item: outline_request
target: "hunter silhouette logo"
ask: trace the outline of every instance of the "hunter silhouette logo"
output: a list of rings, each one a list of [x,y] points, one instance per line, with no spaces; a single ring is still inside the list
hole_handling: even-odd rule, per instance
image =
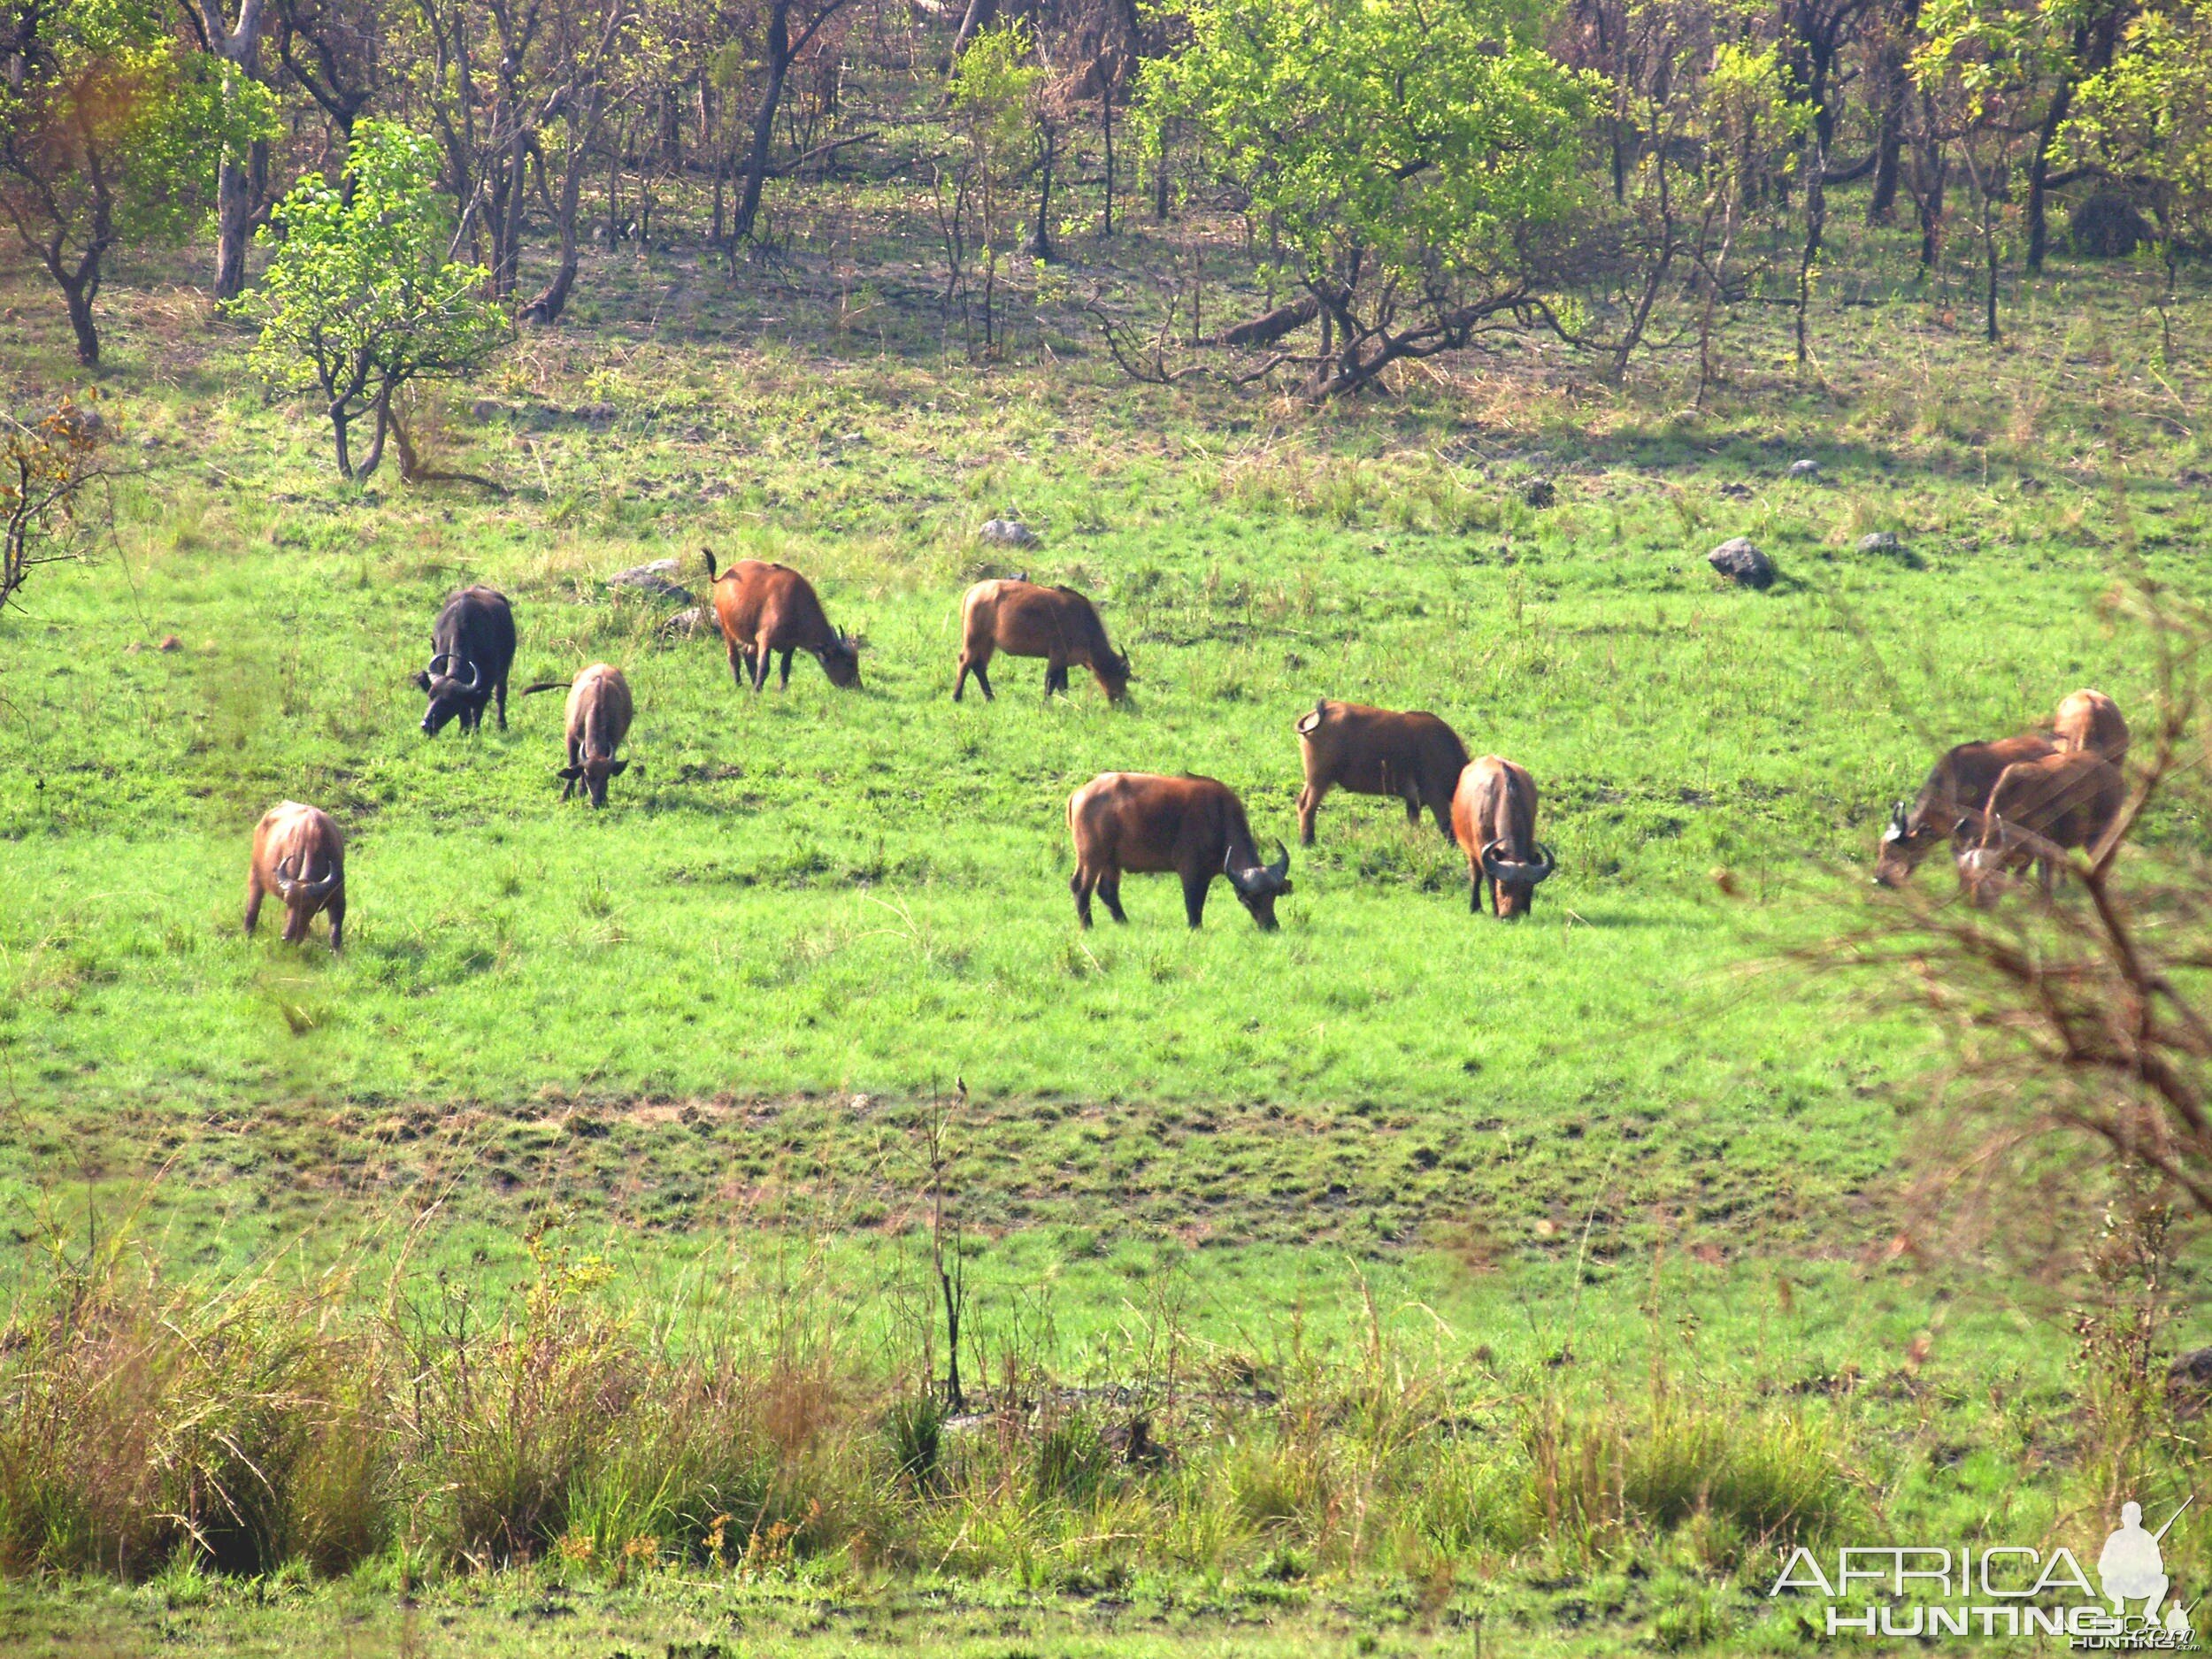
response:
[[[1847,1546],[1834,1552],[1832,1576],[1808,1548],[1793,1548],[1769,1594],[1771,1600],[1786,1591],[1813,1592],[1824,1599],[1824,1633],[1896,1637],[2046,1635],[2062,1638],[2074,1649],[2116,1652],[2198,1650],[2190,1613],[2168,1573],[2162,1545],[2194,1499],[2191,1495],[2154,1532],[2144,1527],[2141,1505],[2128,1501],[2097,1559],[2095,1588],[2070,1549],[2000,1546],[1959,1549],[1939,1546]]]
[[[2116,1617],[2127,1618],[2126,1602],[2142,1598],[2141,1627],[2186,1637],[2192,1633],[2186,1612],[2177,1601],[2161,1624],[2157,1612],[2170,1586],[2159,1546],[2168,1532],[2193,1501],[2193,1495],[2154,1534],[2141,1526],[2141,1506],[2131,1501],[2123,1506],[2121,1528],[2109,1536],[2099,1558],[2098,1571],[2102,1588]]]

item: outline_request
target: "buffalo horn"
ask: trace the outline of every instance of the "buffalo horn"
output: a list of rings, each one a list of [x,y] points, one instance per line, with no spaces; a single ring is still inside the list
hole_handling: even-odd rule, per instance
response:
[[[1272,883],[1279,885],[1287,878],[1290,861],[1286,848],[1279,837],[1278,841],[1279,857],[1264,868]]]
[[[300,896],[312,902],[319,901],[332,890],[338,879],[339,867],[334,860],[323,877],[317,880],[298,882],[295,884]]]
[[[438,652],[429,661],[426,671],[429,675],[434,678],[440,677],[442,672],[440,665],[451,661],[451,654],[447,652]]]
[[[1505,843],[1503,838],[1497,838],[1486,844],[1479,856],[1479,862],[1483,872],[1494,880],[1502,879],[1496,850]]]
[[[1529,867],[1530,872],[1528,879],[1532,884],[1548,879],[1555,870],[1555,862],[1551,848],[1540,841],[1533,844],[1538,862]]]
[[[300,860],[296,856],[288,856],[279,860],[273,871],[273,879],[279,894],[288,902],[297,883],[295,870]]]
[[[470,673],[470,680],[462,689],[465,692],[472,692],[478,688],[480,680],[480,674],[478,665],[472,660],[465,659]]]
[[[1908,803],[1901,798],[1893,803],[1891,817],[1891,826],[1895,833],[1901,837],[1909,833],[1909,827]]]

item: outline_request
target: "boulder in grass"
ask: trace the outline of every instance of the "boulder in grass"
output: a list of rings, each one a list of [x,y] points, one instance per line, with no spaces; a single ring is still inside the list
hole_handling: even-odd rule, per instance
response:
[[[694,605],[671,615],[662,625],[659,631],[662,638],[687,639],[718,632],[719,623],[711,606]]]
[[[675,558],[664,558],[621,571],[605,579],[605,585],[610,590],[631,593],[644,597],[687,605],[695,603],[695,595],[673,579],[680,565]]]
[[[995,518],[985,522],[979,533],[981,539],[995,545],[1018,547],[1030,547],[1037,544],[1040,538],[1019,519]]]
[[[2212,1348],[2201,1348],[2181,1355],[2168,1367],[2166,1387],[2170,1404],[2177,1417],[2193,1417],[2202,1415],[2208,1404],[2212,1404]]]
[[[1717,572],[1740,586],[1762,591],[1771,586],[1777,573],[1771,562],[1749,538],[1738,536],[1723,542],[1708,555],[1708,562]]]
[[[1521,489],[1521,499],[1527,507],[1537,510],[1549,509],[1557,503],[1557,492],[1555,485],[1549,477],[1540,476],[1525,481]]]
[[[1819,463],[1812,458],[1807,457],[1793,461],[1786,471],[1792,480],[1814,480],[1819,477],[1821,470]]]

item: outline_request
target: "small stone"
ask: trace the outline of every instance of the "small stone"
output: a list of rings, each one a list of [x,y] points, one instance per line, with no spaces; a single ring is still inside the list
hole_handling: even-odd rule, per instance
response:
[[[1775,579],[1775,570],[1770,561],[1749,538],[1738,536],[1723,542],[1708,555],[1708,563],[1717,572],[1740,586],[1764,591]]]
[[[1855,544],[1855,551],[1862,556],[1880,556],[1897,557],[1904,551],[1904,544],[1895,532],[1883,531],[1868,534],[1861,537]]]
[[[505,404],[494,398],[479,398],[472,401],[469,407],[470,419],[480,425],[491,423],[505,416],[509,411]]]
[[[1794,460],[1787,468],[1787,475],[1793,480],[1809,480],[1818,478],[1821,469],[1818,462],[1809,457]]]
[[[611,589],[624,589],[652,598],[688,605],[695,603],[695,595],[673,579],[679,568],[679,562],[672,557],[656,560],[619,572],[605,579],[605,586]]]
[[[1719,486],[1718,494],[1724,497],[1732,499],[1748,499],[1754,493],[1750,485],[1740,481],[1729,481]]]
[[[715,614],[710,606],[695,605],[673,614],[662,624],[660,631],[663,637],[684,639],[694,638],[717,630],[718,625]]]
[[[1540,476],[1527,481],[1522,488],[1521,498],[1525,505],[1536,510],[1548,509],[1557,503],[1557,490],[1551,478]]]
[[[979,533],[982,540],[997,545],[1024,547],[1037,545],[1040,538],[1023,523],[1017,519],[995,518],[985,522]]]
[[[619,412],[612,403],[600,402],[580,406],[573,411],[575,419],[594,426],[603,426],[612,422]]]

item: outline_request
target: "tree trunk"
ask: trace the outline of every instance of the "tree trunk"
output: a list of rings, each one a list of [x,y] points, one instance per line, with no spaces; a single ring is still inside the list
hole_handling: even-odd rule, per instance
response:
[[[219,160],[218,176],[218,240],[214,294],[219,300],[234,299],[245,287],[246,249],[251,228],[252,182],[246,159],[226,155]],[[242,0],[236,27],[227,28],[220,7],[211,0],[203,0],[198,10],[208,50],[248,80],[257,79],[265,13],[265,0]]]
[[[772,0],[767,33],[766,81],[755,114],[741,190],[732,227],[733,242],[749,238],[752,234],[767,173],[773,136],[773,127],[791,58],[788,33],[789,0]]]
[[[1109,81],[1102,89],[1102,124],[1104,156],[1103,208],[1102,236],[1110,240],[1113,234],[1113,205],[1115,178],[1115,158],[1113,142],[1112,86]]]
[[[559,260],[555,275],[545,289],[518,313],[518,319],[550,324],[560,319],[579,270],[579,241],[577,229],[583,176],[588,164],[590,138],[597,125],[598,99],[595,94],[589,107],[589,118],[572,129],[557,211],[560,244]]]
[[[1805,239],[1797,272],[1795,317],[1795,358],[1801,366],[1809,360],[1809,311],[1814,274],[1824,235],[1826,147],[1816,141],[1805,177]]]
[[[2028,189],[2025,208],[2026,230],[2025,268],[2031,274],[2041,273],[2047,248],[2047,189],[2051,149],[2070,110],[2074,88],[2071,77],[2062,77],[2053,93],[2048,109],[2038,127],[2028,170]],[[2084,32],[2077,30],[2078,40]]]
[[[67,311],[75,341],[78,361],[85,368],[97,368],[100,358],[100,344],[92,307],[93,296],[97,287],[96,265],[94,281],[63,282],[63,288]]]
[[[969,0],[952,47],[951,60],[956,64],[977,34],[991,25],[995,12],[995,0]]]
[[[1056,157],[1058,133],[1056,124],[1048,120],[1040,120],[1037,127],[1037,140],[1039,150],[1040,186],[1036,213],[1027,251],[1039,259],[1049,263],[1055,257],[1050,237],[1049,213]]]

